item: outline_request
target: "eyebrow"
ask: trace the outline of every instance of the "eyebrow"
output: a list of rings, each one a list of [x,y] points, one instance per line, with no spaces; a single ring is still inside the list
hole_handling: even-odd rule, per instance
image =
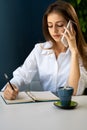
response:
[[[64,22],[63,23],[65,22],[63,21],[56,21],[56,23]],[[47,21],[49,22],[47,23],[53,23],[51,22]]]

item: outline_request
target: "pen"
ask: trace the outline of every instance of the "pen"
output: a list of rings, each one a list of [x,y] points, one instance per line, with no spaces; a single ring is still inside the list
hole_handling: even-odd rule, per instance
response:
[[[13,91],[14,89],[14,88],[8,78],[7,74],[6,73],[4,74],[5,78],[9,84]]]

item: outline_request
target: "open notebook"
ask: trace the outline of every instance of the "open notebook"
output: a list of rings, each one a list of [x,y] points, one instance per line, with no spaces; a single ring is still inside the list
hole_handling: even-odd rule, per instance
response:
[[[60,99],[51,92],[49,91],[27,91],[29,92],[22,91],[24,92],[19,92],[19,93],[16,99],[14,100],[6,100],[3,95],[3,91],[1,95],[6,104],[13,104],[22,103],[35,102],[41,102],[52,101],[56,101]]]

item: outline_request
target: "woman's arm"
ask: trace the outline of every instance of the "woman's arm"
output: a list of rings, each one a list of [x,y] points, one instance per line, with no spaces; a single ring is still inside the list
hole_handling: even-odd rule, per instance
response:
[[[79,55],[76,42],[76,33],[73,27],[72,28],[72,24],[69,31],[67,28],[65,28],[67,32],[67,34],[65,36],[68,42],[69,48],[71,52],[71,62],[70,71],[69,75],[68,84],[74,88],[74,92],[73,95],[76,95],[78,86],[78,83],[80,78],[80,74],[79,59]]]
[[[29,85],[29,84],[33,78],[37,70],[36,62],[34,52],[34,50],[33,50],[26,59],[23,65],[17,68],[13,73],[13,78],[11,79],[11,83],[14,88],[14,89],[13,91],[9,84],[6,84],[4,88],[3,87],[4,93],[4,97],[7,99],[13,99],[11,100],[15,99],[18,93],[21,89],[21,88],[26,86]]]
[[[76,51],[72,53],[71,56],[71,62],[70,71],[69,75],[68,84],[74,88],[74,92],[73,95],[76,95],[78,87],[78,83],[80,78],[80,73],[79,62],[78,55],[77,51]]]

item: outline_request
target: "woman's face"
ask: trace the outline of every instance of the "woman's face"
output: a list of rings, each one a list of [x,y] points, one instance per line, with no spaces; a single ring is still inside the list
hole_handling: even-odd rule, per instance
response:
[[[49,14],[47,18],[48,29],[49,33],[54,40],[54,41],[59,42],[60,42],[62,35],[61,33],[65,32],[64,31],[64,26],[68,25],[67,24],[67,22],[64,18],[60,13],[53,12]]]

